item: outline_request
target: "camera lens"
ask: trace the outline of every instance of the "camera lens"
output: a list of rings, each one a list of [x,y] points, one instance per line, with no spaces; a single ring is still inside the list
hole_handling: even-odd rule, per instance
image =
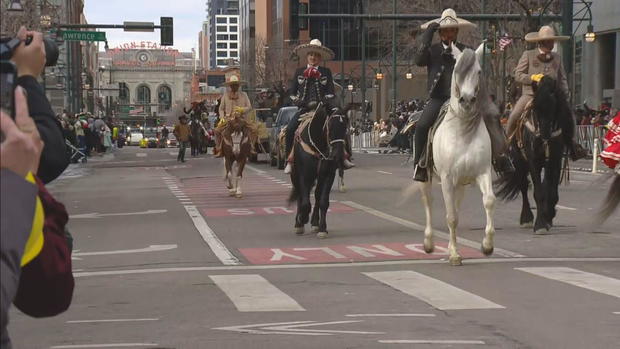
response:
[[[56,65],[59,55],[59,50],[58,46],[54,40],[48,37],[44,37],[43,40],[46,56],[46,66],[50,67]]]

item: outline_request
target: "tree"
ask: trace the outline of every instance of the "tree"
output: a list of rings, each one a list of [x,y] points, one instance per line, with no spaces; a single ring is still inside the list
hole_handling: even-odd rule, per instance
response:
[[[287,83],[291,77],[297,62],[293,53],[293,48],[289,47],[271,47],[266,44],[266,39],[257,36],[255,48],[255,64],[254,71],[256,86],[260,86],[273,89],[277,91],[282,96],[285,92]]]

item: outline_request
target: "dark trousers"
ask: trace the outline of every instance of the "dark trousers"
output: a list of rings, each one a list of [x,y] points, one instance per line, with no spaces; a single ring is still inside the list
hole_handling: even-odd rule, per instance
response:
[[[188,141],[180,141],[179,144],[179,152],[177,157],[177,161],[185,161],[185,155]]]
[[[415,127],[415,135],[414,139],[415,143],[415,149],[414,164],[417,164],[427,143],[428,133],[430,129],[437,119],[440,110],[442,106],[449,97],[443,98],[431,98],[424,108],[423,112]]]
[[[285,146],[286,154],[287,158],[289,156],[292,149],[293,144],[296,131],[299,125],[299,120],[302,113],[305,113],[305,111],[300,110],[293,116],[287,126],[286,131],[286,142]]]

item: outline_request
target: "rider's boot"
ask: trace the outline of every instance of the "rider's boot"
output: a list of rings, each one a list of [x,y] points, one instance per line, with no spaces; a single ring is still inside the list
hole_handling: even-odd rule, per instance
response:
[[[498,173],[514,173],[515,169],[513,164],[510,158],[505,154],[502,154],[497,157],[497,159],[493,159],[493,164],[494,170]]]
[[[356,166],[351,160],[352,159],[350,153],[349,154],[346,150],[345,153],[343,164],[345,170],[351,169],[352,168]]]
[[[427,182],[428,180],[428,173],[426,168],[422,168],[419,164],[415,166],[413,179],[415,180],[413,181],[423,182]]]
[[[285,175],[286,174],[290,174],[292,171],[292,166],[290,162],[287,162],[287,164],[284,170]]]

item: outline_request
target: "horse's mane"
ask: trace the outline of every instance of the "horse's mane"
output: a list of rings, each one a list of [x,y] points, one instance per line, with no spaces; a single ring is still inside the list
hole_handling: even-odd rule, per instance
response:
[[[550,137],[551,132],[558,127],[564,126],[560,123],[569,122],[572,120],[570,107],[565,94],[560,87],[556,80],[546,75],[536,86],[533,101],[533,108],[540,125],[541,131],[545,137]]]
[[[481,75],[478,84],[478,93],[476,98],[475,111],[471,113],[470,118],[465,119],[465,126],[466,134],[473,134],[477,127],[483,115],[498,115],[499,111],[495,105],[490,102],[488,94],[484,80]],[[465,76],[472,70],[477,61],[476,55],[474,51],[468,48],[462,51],[462,53],[455,65],[453,73],[454,79],[461,80],[460,77]]]

